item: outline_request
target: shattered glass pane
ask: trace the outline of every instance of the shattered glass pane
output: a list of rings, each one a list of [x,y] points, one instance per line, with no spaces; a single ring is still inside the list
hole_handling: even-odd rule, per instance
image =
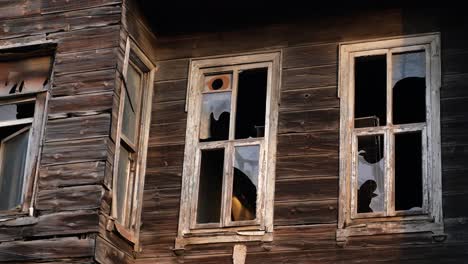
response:
[[[231,107],[231,92],[223,92],[221,93],[215,93],[203,94],[202,107],[202,111],[200,121],[200,133],[199,135],[200,141],[206,141],[227,140],[229,135],[229,127]]]
[[[136,126],[136,116],[141,100],[140,96],[141,92],[141,76],[139,72],[130,64],[129,65],[127,75],[127,86],[126,93],[124,93],[124,104],[122,122],[122,133],[130,140],[135,144]]]
[[[214,91],[218,91],[231,90],[232,84],[232,74],[228,73],[230,74],[222,74],[205,76],[205,85],[203,90],[206,92]]]
[[[197,223],[219,223],[220,219],[222,189],[224,166],[224,149],[215,149],[211,150],[201,150],[201,160],[199,184],[197,215]]]
[[[129,157],[130,159],[130,154],[125,148],[121,146],[120,149],[118,169],[116,194],[117,198],[117,217],[120,221],[124,221],[124,212],[126,197],[125,199],[125,194],[127,190],[127,182],[129,174],[129,168],[130,164]]]
[[[420,210],[422,206],[422,140],[421,131],[416,132],[402,133],[395,134],[395,208],[397,211],[406,210]]]
[[[266,103],[268,68],[259,68],[257,69],[252,69],[239,72],[236,116],[235,135],[235,139],[262,137],[264,136],[265,125]]]
[[[38,57],[6,62],[0,62],[0,96],[6,95],[40,91],[48,84],[52,62],[52,58],[49,56],[44,57]]]
[[[393,68],[392,80],[393,90],[393,124],[403,124],[425,122],[426,120],[426,108],[425,99],[426,81],[425,77],[426,73],[425,58],[425,51],[419,51],[415,52],[410,52],[393,54],[392,58]]]
[[[380,212],[384,211],[385,193],[384,179],[385,175],[385,163],[383,146],[384,146],[384,135],[373,135],[369,136],[358,136],[358,152],[356,157],[358,165],[357,170],[358,188],[357,193],[358,203],[357,212],[361,213]]]
[[[1,134],[2,138],[0,145],[0,154],[2,158],[0,170],[0,211],[14,209],[22,203],[25,167],[29,142],[29,137],[30,131],[29,127],[15,126],[17,127],[2,128]]]
[[[233,191],[232,198],[232,208],[231,217],[232,221],[252,220],[256,218],[257,192],[258,187],[259,165],[259,155],[260,147],[257,145],[253,146],[241,146],[235,148],[234,171]]]
[[[376,55],[374,56],[355,57],[355,128],[362,127],[375,126],[374,123],[378,126],[386,125],[386,96],[387,70],[386,55]],[[373,120],[373,122],[362,122],[362,118],[369,120]]]
[[[16,120],[24,118],[31,118],[34,116],[35,102],[25,102],[27,103],[8,104],[4,105],[0,105],[0,122],[3,121],[9,121]]]

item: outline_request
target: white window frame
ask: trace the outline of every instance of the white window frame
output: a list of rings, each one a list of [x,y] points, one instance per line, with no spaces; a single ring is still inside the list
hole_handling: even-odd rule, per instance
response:
[[[188,114],[182,183],[178,233],[174,249],[183,249],[185,245],[194,244],[252,241],[271,241],[273,229],[273,208],[276,155],[276,141],[278,118],[279,90],[280,78],[280,52],[231,56],[222,58],[202,59],[192,60],[190,64],[190,72],[187,97],[188,105]],[[265,123],[265,136],[261,138],[236,139],[207,142],[199,142],[200,117],[202,101],[202,93],[204,74],[224,73],[232,70],[233,76],[230,123],[230,138],[234,138],[233,131],[236,107],[238,70],[268,68],[266,116]],[[221,206],[221,219],[220,224],[196,224],[196,215],[201,149],[221,146],[225,147],[225,166],[234,160],[227,158],[234,150],[234,146],[247,145],[260,145],[259,168],[259,175],[256,220],[232,222],[230,218],[230,204],[227,200],[232,190],[232,173],[224,171],[223,179],[222,204],[228,204],[225,207]]]
[[[139,236],[144,185],[146,167],[147,149],[151,116],[154,76],[156,67],[129,36],[126,41],[126,45],[122,73],[120,77],[121,83],[120,88],[117,126],[113,172],[112,213],[113,224],[117,232],[133,244],[135,250],[139,250]],[[132,144],[122,133],[122,126],[123,112],[127,82],[127,72],[130,64],[141,74],[141,100],[139,109],[136,110],[135,140],[136,144]],[[131,198],[127,191],[124,200],[125,206],[123,210],[124,219],[118,219],[117,206],[117,188],[120,150],[121,144],[126,144],[126,149],[133,152],[136,159],[131,162],[134,163],[134,170],[127,177],[127,187],[125,191],[131,190]]]
[[[34,202],[36,191],[36,186],[39,170],[39,164],[41,153],[45,125],[47,118],[47,107],[50,87],[53,82],[55,51],[56,42],[47,41],[37,41],[26,44],[16,45],[7,45],[0,47],[0,53],[8,54],[14,61],[16,54],[20,57],[25,59],[46,56],[51,56],[51,64],[47,84],[39,91],[12,94],[10,95],[0,96],[0,105],[13,104],[25,102],[35,102],[34,110],[34,114],[32,118],[24,118],[16,120],[6,121],[0,122],[0,127],[5,127],[22,124],[30,124],[29,128],[24,128],[15,133],[29,129],[28,147],[24,172],[23,179],[22,204],[13,210],[0,211],[0,219],[27,215],[34,216]],[[23,49],[30,51],[25,54],[20,51]],[[4,151],[2,147],[0,154]],[[12,48],[16,51],[11,52]]]
[[[337,236],[337,241],[343,241],[352,236],[362,236],[378,234],[417,232],[432,232],[435,236],[443,234],[442,194],[441,186],[440,113],[440,103],[439,92],[441,83],[440,38],[438,33],[407,36],[389,39],[352,43],[344,43],[340,45],[339,72],[339,92],[341,109],[340,134],[340,172],[339,213]],[[392,125],[392,65],[391,61],[393,53],[412,51],[425,50],[426,54],[426,123]],[[387,125],[379,127],[359,128],[354,129],[354,58],[369,55],[386,55],[387,61]],[[422,138],[423,190],[423,209],[416,215],[409,212],[395,212],[394,203],[394,160],[389,153],[394,154],[394,134],[402,131],[421,131]],[[384,214],[374,213],[356,214],[357,200],[353,186],[356,181],[355,169],[356,163],[353,159],[356,153],[357,135],[375,135],[384,134],[385,168],[385,189],[386,195],[385,199],[386,209]]]

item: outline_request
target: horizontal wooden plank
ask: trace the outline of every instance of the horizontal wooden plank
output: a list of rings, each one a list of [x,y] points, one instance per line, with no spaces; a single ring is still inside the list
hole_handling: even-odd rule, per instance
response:
[[[47,142],[67,140],[82,139],[96,137],[100,137],[109,135],[110,131],[110,114],[103,114],[99,115],[87,116],[53,120],[48,121],[46,129],[45,138]]]
[[[62,212],[43,215],[33,219],[35,220],[35,224],[23,225],[11,225],[10,221],[0,223],[0,241],[7,241],[17,239],[21,239],[33,237],[38,237],[58,235],[84,234],[94,232],[98,232],[98,215],[97,211],[75,211],[71,212]],[[18,222],[19,219],[13,220]]]
[[[187,115],[185,112],[185,101],[173,101],[175,102],[157,103],[153,104],[152,109],[152,113],[151,124],[159,124],[174,123],[181,122],[185,120]]]
[[[101,185],[83,185],[85,186],[66,187],[53,190],[39,190],[36,201],[36,207],[38,210],[57,211],[66,211],[84,209],[95,209],[99,208],[104,191]]]
[[[184,120],[181,122],[173,123],[159,124],[155,124],[151,125],[150,130],[150,135],[148,143],[149,146],[176,144],[184,144],[185,140],[186,128],[186,121]]]
[[[315,224],[336,223],[338,218],[337,219],[338,202],[336,199],[321,201],[289,202],[275,203],[274,214],[274,225],[277,226],[300,225],[309,224]]]
[[[54,189],[58,187],[63,187],[79,185],[88,185],[101,183],[104,178],[105,166],[105,162],[101,161],[97,161],[93,162],[72,163],[41,167],[39,174],[39,179],[38,183],[41,190],[48,189]]]
[[[294,68],[299,68],[317,66],[325,65],[336,64],[338,60],[338,43],[333,43],[331,44],[311,45],[295,47],[285,48],[283,55],[283,61],[282,65],[283,69]]]
[[[459,193],[461,194],[457,194],[443,195],[442,203],[443,201],[443,207],[444,217],[450,218],[467,217],[468,217],[468,203],[465,201],[468,201],[468,193]]]
[[[122,2],[121,0],[76,0],[72,2],[65,0],[57,0],[53,1],[47,0],[41,0],[41,9],[42,13],[63,12],[73,10],[90,8],[102,6],[118,4]]]
[[[329,155],[313,155],[311,152],[311,155],[305,156],[292,156],[278,157],[276,163],[276,180],[294,179],[301,178],[309,178],[326,176],[331,177],[338,177],[339,160],[337,155],[327,156]]]
[[[293,69],[283,70],[282,77],[282,91],[305,88],[324,87],[337,85],[337,76],[338,66],[334,64],[332,65]]]
[[[73,53],[58,53],[55,60],[54,75],[58,76],[63,74],[83,72],[92,71],[97,71],[107,69],[115,69],[117,61],[117,56],[116,49],[110,48],[112,49],[104,49],[89,51],[85,51]]]
[[[334,155],[338,155],[339,142],[339,138],[338,131],[317,131],[319,132],[290,134],[279,135],[277,140],[278,142],[278,148],[277,155],[278,157],[291,156],[314,155],[328,155],[332,156]]]
[[[42,155],[42,160],[41,165],[50,165],[54,163],[76,163],[83,161],[106,160],[108,151],[107,147],[108,143],[108,138],[94,138],[96,139],[91,139],[71,141],[52,142],[46,143],[43,148]]]
[[[317,131],[332,130],[338,130],[340,121],[340,110],[336,108],[331,109],[327,109],[299,112],[280,112],[278,120],[278,134],[295,133],[305,133]]]
[[[155,169],[150,168],[146,170],[145,183],[145,189],[151,189],[155,187],[164,188],[169,188],[180,187],[182,183],[182,170],[183,170],[182,166],[174,166],[170,167],[166,167]]]
[[[168,145],[166,146],[153,146],[148,148],[147,159],[147,167],[149,170],[154,169],[158,169],[166,167],[179,167],[183,164],[184,154],[184,145]]]
[[[442,56],[441,60],[442,66],[442,73],[443,75],[450,74],[459,74],[468,73],[468,53],[466,50],[450,52],[446,51],[442,52]]]
[[[158,71],[156,72],[155,77],[155,81],[173,80],[184,79],[188,79],[189,61],[188,59],[180,59],[178,60],[173,60],[163,61],[157,62]]]
[[[158,102],[156,103],[165,102],[185,100],[187,91],[187,82],[186,78],[181,80],[168,81],[156,82],[154,85],[154,95],[153,102]],[[160,74],[159,71],[155,73],[156,75]]]
[[[133,263],[133,258],[130,256],[121,251],[110,243],[102,238],[103,237],[97,237],[96,240],[96,246],[95,257],[97,262],[102,264],[113,263],[117,264],[118,263]]]
[[[68,32],[61,32],[57,33],[49,34],[48,39],[53,40],[57,43],[57,52],[62,53],[101,49],[112,48],[116,48],[118,45],[120,26],[118,25],[113,25],[111,26],[104,26],[100,27],[74,31]]]
[[[445,170],[442,172],[442,176],[443,186],[442,185],[444,195],[461,194],[468,194],[468,168],[463,168],[465,169],[455,170]]]
[[[115,82],[116,74],[115,70],[103,70],[101,71],[97,71],[67,74],[55,77],[54,80],[54,86],[51,90],[51,94],[55,97],[60,96],[75,95],[93,93],[108,92],[113,91]]]
[[[113,93],[107,92],[108,93],[89,94],[79,95],[67,96],[52,98],[49,102],[49,115],[53,116],[62,114],[66,113],[81,114],[88,112],[89,113],[94,113],[109,112],[112,108],[112,101]]]
[[[297,179],[293,180],[277,181],[275,185],[275,202],[288,202],[320,200],[329,200],[338,198],[338,177],[332,178],[329,177],[325,178]]]
[[[462,119],[456,118],[457,114],[455,113],[454,118],[445,116],[447,117],[442,121],[441,128],[441,142],[443,146],[456,145],[468,145],[468,122]],[[464,114],[460,113],[459,116]]]
[[[440,89],[440,95],[441,99],[453,98],[458,97],[468,97],[468,91],[467,87],[468,79],[468,73],[463,73],[459,74],[446,74],[442,75],[442,86]]]
[[[22,17],[35,15],[40,14],[41,8],[41,0],[4,0],[0,2],[0,20],[12,18],[17,17]]]
[[[461,170],[466,169],[466,162],[468,159],[468,145],[463,145],[459,144],[461,145],[443,145],[442,148],[442,168],[444,171],[447,170]]]
[[[30,260],[49,260],[61,258],[86,257],[90,257],[94,255],[94,245],[95,243],[93,238],[82,239],[70,237],[71,238],[59,238],[28,241],[9,242],[0,244],[0,262],[9,262],[7,261],[16,262]]]
[[[280,112],[302,111],[306,111],[322,109],[329,108],[339,108],[339,99],[337,96],[337,87],[325,87],[323,88],[314,88],[297,90],[289,91],[285,91],[281,93]]]

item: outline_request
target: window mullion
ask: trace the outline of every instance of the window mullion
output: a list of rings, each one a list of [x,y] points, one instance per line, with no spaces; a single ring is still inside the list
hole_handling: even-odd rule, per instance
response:
[[[386,216],[394,216],[395,214],[395,170],[395,163],[394,132],[390,127],[385,134],[384,144],[385,150],[385,161],[386,159],[385,166],[386,170],[385,177],[385,198]]]
[[[232,81],[231,96],[231,109],[229,129],[229,140],[234,140],[235,138],[235,125],[237,108],[238,80],[239,72],[238,68],[234,68],[233,71]]]
[[[234,153],[234,143],[229,141],[226,145],[225,150],[224,170],[223,181],[222,199],[221,208],[221,223],[220,221],[221,227],[229,226],[227,225],[230,223],[231,201],[233,185],[233,165],[234,157],[233,159]]]

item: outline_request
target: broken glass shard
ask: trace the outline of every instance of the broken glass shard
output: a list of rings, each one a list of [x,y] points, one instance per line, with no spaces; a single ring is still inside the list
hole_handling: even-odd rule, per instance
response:
[[[372,135],[370,136],[359,136],[358,138],[357,169],[358,181],[357,190],[357,197],[358,201],[357,212],[362,213],[380,212],[384,211],[385,193],[385,163],[383,147],[384,145],[384,135]]]
[[[393,124],[403,124],[425,122],[426,120],[426,108],[425,99],[426,81],[425,76],[426,76],[425,53],[424,51],[419,51],[415,52],[410,52],[393,54],[392,59],[392,72],[393,100]]]
[[[257,198],[259,167],[259,157],[260,147],[257,145],[253,146],[240,146],[235,148],[234,167],[234,177],[233,184],[231,220],[234,221],[252,220],[256,218]]]
[[[200,141],[206,141],[227,140],[229,136],[229,127],[231,107],[231,92],[221,92],[219,93],[215,93],[203,94],[202,105],[202,109],[200,121],[200,132],[199,137]]]

